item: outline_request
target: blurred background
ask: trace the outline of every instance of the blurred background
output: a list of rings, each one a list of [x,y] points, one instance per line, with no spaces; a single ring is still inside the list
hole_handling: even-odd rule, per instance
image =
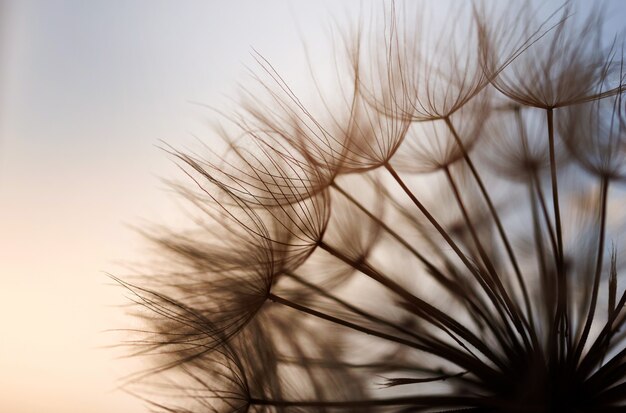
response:
[[[210,142],[209,121],[215,114],[190,102],[200,102],[217,106],[236,95],[237,82],[248,76],[245,65],[253,66],[252,46],[272,61],[280,71],[291,74],[291,81],[309,76],[300,49],[299,27],[319,47],[331,45],[326,33],[330,15],[345,15],[346,7],[358,8],[358,2],[339,6],[330,1],[159,1],[5,0],[0,3],[0,411],[15,413],[53,413],[146,412],[146,406],[116,389],[121,377],[142,368],[132,361],[117,358],[124,350],[106,348],[121,337],[105,330],[133,326],[119,305],[127,302],[121,288],[112,287],[106,273],[122,276],[129,273],[128,264],[148,260],[142,239],[129,227],[148,222],[176,224],[179,214],[176,201],[159,178],[181,177],[159,145],[161,140],[180,148],[195,140],[192,133]]]
[[[107,273],[123,276],[132,272],[132,264],[149,260],[143,241],[131,227],[148,222],[175,224],[182,218],[175,198],[160,179],[181,175],[165,153],[157,148],[161,140],[181,149],[194,144],[197,136],[211,145],[209,122],[215,115],[193,101],[220,107],[237,94],[237,82],[250,76],[246,66],[253,67],[252,46],[268,59],[289,83],[304,88],[310,75],[302,49],[300,32],[307,40],[316,65],[330,68],[331,25],[357,15],[361,9],[382,11],[383,3],[362,1],[214,0],[159,1],[155,0],[93,1],[71,0],[0,0],[0,411],[15,413],[62,413],[147,412],[147,405],[116,389],[122,377],[142,367],[132,360],[118,358],[124,350],[112,348],[121,335],[106,331],[134,326],[121,305],[127,302],[121,288],[111,286]],[[620,27],[626,19],[624,3],[608,2],[609,26]]]

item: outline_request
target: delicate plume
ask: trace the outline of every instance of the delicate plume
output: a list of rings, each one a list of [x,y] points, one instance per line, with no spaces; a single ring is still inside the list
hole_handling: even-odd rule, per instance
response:
[[[623,94],[617,96],[570,107],[563,118],[561,132],[568,148],[585,169],[593,174],[606,177],[609,179],[622,181],[626,180],[626,108]]]
[[[522,105],[548,109],[566,106],[606,97],[623,91],[625,79],[619,71],[620,61],[619,49],[623,46],[616,40],[608,46],[603,43],[603,12],[598,7],[581,19],[572,2],[568,2],[543,22],[537,16],[538,12],[529,6],[514,7],[506,14],[487,20],[485,15],[479,17],[481,52],[486,72],[490,74],[494,87],[503,94]],[[520,51],[513,60],[504,59],[512,51]]]
[[[474,412],[626,412],[626,293],[624,289],[624,195],[626,126],[623,60],[620,39],[607,43],[601,35],[602,13],[597,9],[581,18],[570,2],[546,17],[526,4],[504,10],[481,3],[450,13],[438,32],[427,14],[391,4],[381,25],[358,23],[356,32],[344,31],[345,59],[336,60],[341,87],[315,104],[304,103],[269,61],[256,52],[261,92],[244,92],[240,109],[226,117],[237,132],[216,131],[227,144],[226,153],[191,153],[168,149],[190,182],[174,186],[196,208],[189,230],[156,229],[143,231],[158,249],[157,271],[119,283],[128,289],[147,323],[149,334],[133,343],[136,353],[152,355],[153,365],[132,378],[129,389],[157,410],[172,412]]]

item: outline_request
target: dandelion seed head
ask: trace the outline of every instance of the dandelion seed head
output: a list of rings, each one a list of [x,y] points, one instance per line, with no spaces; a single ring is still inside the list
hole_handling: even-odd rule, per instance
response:
[[[298,97],[273,65],[256,51],[261,93],[244,93],[240,109],[230,119],[239,131],[233,135],[218,129],[228,148],[224,154],[189,153],[167,148],[190,182],[175,187],[197,210],[191,231],[160,229],[145,232],[167,263],[163,271],[120,284],[129,290],[153,329],[149,340],[136,342],[140,352],[154,355],[158,363],[132,383],[163,390],[154,407],[173,412],[405,412],[464,411],[507,412],[623,411],[626,407],[626,349],[622,246],[616,242],[625,228],[623,217],[613,206],[623,198],[625,128],[623,57],[601,43],[603,15],[599,9],[573,20],[574,6],[569,2],[543,20],[529,4],[494,13],[478,2],[463,12],[450,12],[450,20],[437,31],[424,14],[390,4],[379,30],[368,33],[363,23],[341,40],[347,56],[337,71],[342,88],[313,108]]]

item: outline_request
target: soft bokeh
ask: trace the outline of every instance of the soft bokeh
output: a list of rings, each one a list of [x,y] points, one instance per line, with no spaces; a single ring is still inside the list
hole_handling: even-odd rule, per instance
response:
[[[115,389],[121,377],[141,367],[131,360],[117,360],[121,350],[105,348],[120,337],[105,330],[133,326],[118,306],[126,301],[121,289],[113,287],[105,273],[125,274],[127,262],[141,262],[145,257],[141,239],[128,227],[146,222],[177,222],[179,209],[158,178],[176,175],[176,168],[158,147],[160,140],[183,147],[193,142],[193,133],[211,142],[207,123],[213,114],[191,102],[217,105],[236,93],[236,82],[248,76],[244,65],[253,65],[252,46],[264,55],[295,85],[308,78],[307,66],[301,51],[300,31],[318,56],[330,46],[330,16],[357,15],[361,7],[379,7],[366,2],[236,0],[156,1],[6,0],[0,3],[0,411],[15,413],[53,413],[146,412],[145,404]],[[620,26],[619,14],[612,13],[609,23]],[[329,58],[313,63],[328,66]]]

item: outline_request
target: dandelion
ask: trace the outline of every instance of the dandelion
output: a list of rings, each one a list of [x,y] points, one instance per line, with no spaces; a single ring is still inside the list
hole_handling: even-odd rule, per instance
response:
[[[161,253],[163,269],[130,281],[117,280],[130,292],[150,327],[132,345],[153,359],[154,366],[130,378],[127,388],[156,410],[172,412],[584,412],[626,411],[626,293],[621,286],[623,214],[618,208],[624,197],[626,124],[623,59],[617,40],[604,49],[601,34],[602,15],[597,9],[581,20],[573,19],[573,6],[569,2],[543,22],[528,5],[517,9],[515,22],[509,15],[495,16],[479,3],[437,34],[415,23],[409,11],[391,6],[382,30],[367,36],[362,28],[345,37],[345,86],[337,99],[321,98],[319,107],[305,105],[268,61],[255,52],[263,94],[245,94],[240,110],[228,118],[237,131],[217,130],[229,146],[225,154],[190,154],[167,147],[191,182],[175,188],[196,207],[192,229],[186,232],[158,228],[143,232]]]

